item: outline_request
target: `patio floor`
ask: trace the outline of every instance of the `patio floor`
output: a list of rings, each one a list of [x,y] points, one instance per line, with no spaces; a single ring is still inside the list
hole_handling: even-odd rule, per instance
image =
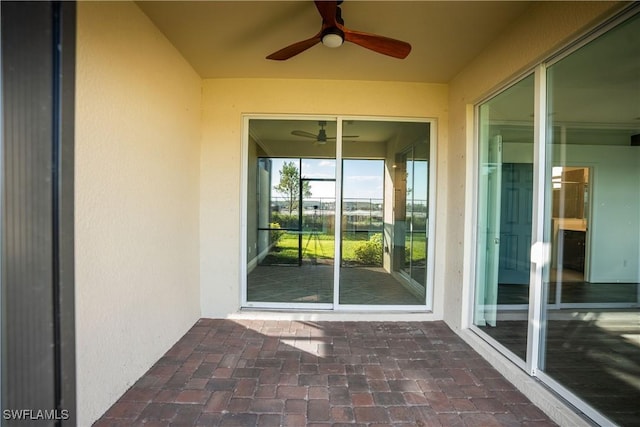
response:
[[[343,425],[372,426],[551,426],[555,424],[442,322],[328,322],[233,320],[201,319],[114,404],[94,426],[339,426]]]

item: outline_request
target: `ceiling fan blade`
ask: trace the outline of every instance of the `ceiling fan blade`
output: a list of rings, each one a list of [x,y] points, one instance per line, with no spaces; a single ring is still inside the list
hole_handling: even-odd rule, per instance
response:
[[[322,17],[323,21],[323,26],[336,26],[336,21],[337,1],[333,1],[315,0],[315,4],[318,11]]]
[[[345,35],[345,40],[382,54],[401,59],[404,59],[411,52],[411,45],[405,42],[378,35],[351,30],[343,28]]]
[[[317,135],[309,132],[299,130],[295,130],[291,132],[292,135],[309,138],[316,139],[317,137]]]
[[[266,59],[277,60],[286,60],[310,48],[321,41],[321,33],[320,33],[311,38],[295,43],[284,48],[267,56]]]

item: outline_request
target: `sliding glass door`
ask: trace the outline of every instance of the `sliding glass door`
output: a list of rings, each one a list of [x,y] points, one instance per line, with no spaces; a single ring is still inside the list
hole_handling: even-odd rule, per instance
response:
[[[640,15],[638,8],[616,24],[611,24],[546,63],[540,64],[533,72],[477,106],[477,126],[474,299],[473,329],[523,369],[540,379],[599,425],[636,425],[640,417],[640,279],[640,87]]]
[[[430,127],[430,123],[370,120],[343,120],[342,196],[340,285],[339,304],[343,306],[383,306],[404,309],[412,307],[424,310],[426,302],[427,272],[427,235],[429,210],[428,197],[429,178],[428,173]]]
[[[343,307],[378,307],[426,310],[430,257],[429,232],[429,172],[431,125],[426,122],[411,121],[353,120],[320,118],[316,120],[274,119],[266,117],[248,119],[246,226],[246,283],[242,305],[254,307],[336,309]]]
[[[336,122],[325,120],[250,120],[248,143],[247,220],[247,269],[246,300],[275,306],[331,308],[333,302],[334,284],[334,257],[336,165]]]

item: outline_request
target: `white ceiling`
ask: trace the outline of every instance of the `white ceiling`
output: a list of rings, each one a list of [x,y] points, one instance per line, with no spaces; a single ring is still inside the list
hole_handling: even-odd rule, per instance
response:
[[[347,0],[341,5],[346,28],[382,35],[408,42],[412,45],[412,52],[403,60],[388,57],[347,42],[337,50],[318,45],[287,61],[273,61],[265,59],[267,55],[293,43],[313,36],[320,30],[321,20],[313,1],[138,1],[138,5],[192,65],[202,78],[290,78],[404,81],[439,83],[448,82],[529,7],[530,1],[369,1]]]

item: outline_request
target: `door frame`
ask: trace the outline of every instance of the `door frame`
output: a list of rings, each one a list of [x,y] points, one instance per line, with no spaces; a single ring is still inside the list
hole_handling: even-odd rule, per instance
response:
[[[327,310],[336,312],[355,311],[366,311],[433,312],[433,281],[435,264],[436,196],[437,158],[437,119],[431,118],[377,116],[274,114],[243,114],[241,166],[241,207],[240,230],[241,241],[240,250],[240,307],[244,308],[298,310]],[[429,199],[427,237],[428,237],[427,256],[426,293],[424,305],[351,305],[339,303],[339,289],[341,245],[337,243],[341,240],[342,204],[342,131],[344,122],[353,120],[362,121],[414,122],[429,124],[430,158],[428,182]],[[248,203],[249,151],[249,120],[293,120],[316,121],[336,121],[336,152],[335,156],[336,166],[335,215],[334,219],[335,229],[334,273],[333,303],[273,303],[249,302],[247,298],[247,273]]]

